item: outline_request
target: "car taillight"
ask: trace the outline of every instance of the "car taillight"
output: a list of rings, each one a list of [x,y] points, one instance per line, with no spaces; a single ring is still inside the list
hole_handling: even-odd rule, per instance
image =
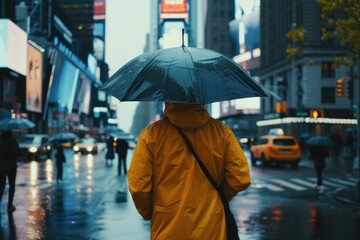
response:
[[[273,147],[272,146],[268,146],[269,151],[272,151],[273,149]]]
[[[300,146],[298,144],[296,148],[299,153],[301,150]]]

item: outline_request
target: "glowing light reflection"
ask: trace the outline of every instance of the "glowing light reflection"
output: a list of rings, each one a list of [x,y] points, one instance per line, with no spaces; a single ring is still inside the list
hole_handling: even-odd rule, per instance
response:
[[[31,161],[30,166],[30,185],[34,186],[35,185],[36,185],[38,177],[39,171],[39,167],[38,162],[34,161]]]
[[[46,180],[48,183],[52,183],[53,181],[54,170],[53,169],[52,161],[51,159],[47,159],[45,162],[45,168]]]

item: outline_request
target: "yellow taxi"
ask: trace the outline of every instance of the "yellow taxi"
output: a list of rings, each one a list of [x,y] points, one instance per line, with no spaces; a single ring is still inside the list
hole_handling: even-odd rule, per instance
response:
[[[250,147],[251,159],[251,163],[255,166],[258,160],[262,162],[265,167],[271,162],[278,163],[289,163],[293,168],[297,168],[301,157],[301,152],[300,147],[298,143],[295,138],[291,136],[277,135],[265,135],[267,136],[262,136],[258,138],[256,142]]]

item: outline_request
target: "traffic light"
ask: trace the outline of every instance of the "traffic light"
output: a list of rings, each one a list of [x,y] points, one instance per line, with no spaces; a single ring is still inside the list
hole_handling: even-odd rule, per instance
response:
[[[310,112],[310,118],[316,118],[314,119],[319,118],[325,117],[324,116],[324,110],[320,109],[311,109]]]
[[[276,102],[275,109],[276,113],[280,113],[281,111],[281,103],[280,102]]]
[[[352,100],[353,100],[353,96],[354,84],[353,78],[350,78],[348,82],[347,89],[347,97]]]
[[[344,81],[343,79],[339,79],[338,81],[337,79],[337,95],[341,97],[344,96]]]

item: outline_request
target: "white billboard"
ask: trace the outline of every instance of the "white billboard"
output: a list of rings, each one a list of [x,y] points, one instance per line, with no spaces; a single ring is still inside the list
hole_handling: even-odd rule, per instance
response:
[[[27,33],[24,31],[14,23],[8,19],[0,19],[0,68],[8,68],[26,77],[27,65]]]

